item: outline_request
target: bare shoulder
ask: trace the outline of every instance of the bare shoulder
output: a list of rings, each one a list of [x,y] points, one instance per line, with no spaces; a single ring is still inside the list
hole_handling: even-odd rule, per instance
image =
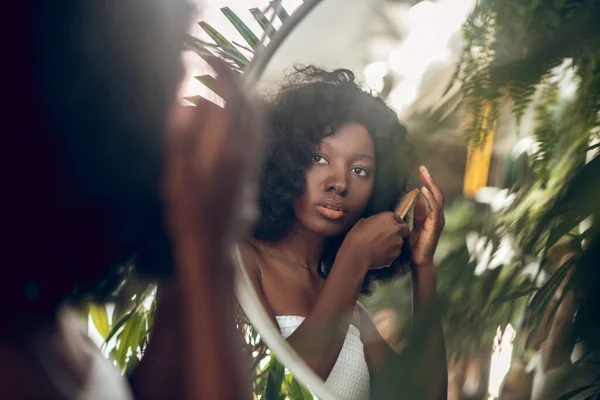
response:
[[[249,274],[256,274],[260,275],[260,265],[259,261],[260,255],[260,251],[258,242],[251,238],[247,238],[239,244],[240,254],[245,268]]]
[[[274,315],[275,315],[265,293],[265,289],[263,285],[263,281],[262,266],[264,266],[262,258],[262,253],[260,243],[254,239],[248,238],[239,244],[240,252],[244,266],[257,292],[257,294],[263,306],[271,318],[275,325],[277,324]]]

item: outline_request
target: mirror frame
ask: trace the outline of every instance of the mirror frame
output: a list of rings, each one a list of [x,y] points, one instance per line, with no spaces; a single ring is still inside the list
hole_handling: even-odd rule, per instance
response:
[[[287,342],[271,321],[258,297],[245,269],[238,245],[235,245],[233,251],[234,263],[236,267],[236,296],[241,307],[252,324],[258,331],[264,341],[271,351],[292,374],[299,381],[321,400],[334,400],[338,398],[325,386],[325,382],[312,371]],[[254,91],[266,67],[287,37],[295,28],[322,0],[304,0],[303,4],[298,7],[289,17],[267,45],[258,51],[247,67],[242,75],[242,84],[247,91]],[[276,1],[273,7],[279,7],[282,1]]]

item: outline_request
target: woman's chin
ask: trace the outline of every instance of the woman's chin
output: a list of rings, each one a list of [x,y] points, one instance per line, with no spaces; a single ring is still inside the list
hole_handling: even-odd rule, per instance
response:
[[[329,238],[338,236],[344,233],[348,230],[348,227],[344,224],[326,221],[317,225],[313,231],[324,237]]]

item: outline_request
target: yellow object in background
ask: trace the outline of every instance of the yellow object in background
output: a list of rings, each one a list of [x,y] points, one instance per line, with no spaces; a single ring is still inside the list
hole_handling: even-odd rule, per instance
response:
[[[470,139],[463,186],[463,195],[468,198],[472,197],[478,189],[487,186],[491,159],[493,147],[495,121],[492,121],[492,126],[488,127],[490,110],[488,106],[482,126],[482,137],[485,132],[485,137],[480,138],[480,142],[476,143],[473,139]]]

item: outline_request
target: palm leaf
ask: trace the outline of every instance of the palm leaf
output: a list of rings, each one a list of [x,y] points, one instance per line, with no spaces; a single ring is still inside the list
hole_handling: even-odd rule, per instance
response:
[[[219,47],[227,53],[232,55],[233,60],[242,70],[246,66],[249,61],[235,46],[215,29],[211,25],[204,21],[201,21],[198,23],[200,26]]]
[[[257,8],[253,8],[249,10],[259,25],[269,38],[271,39],[275,36],[276,31],[271,23],[261,10]]]
[[[278,17],[282,23],[286,23],[284,22],[289,18],[289,14],[287,12],[281,4],[281,1],[274,1],[274,0],[270,2],[271,7],[274,9],[277,14]]]
[[[242,21],[229,7],[224,7],[220,10],[227,18],[241,35],[253,50],[257,49],[259,47],[263,47],[259,40],[256,36]]]

